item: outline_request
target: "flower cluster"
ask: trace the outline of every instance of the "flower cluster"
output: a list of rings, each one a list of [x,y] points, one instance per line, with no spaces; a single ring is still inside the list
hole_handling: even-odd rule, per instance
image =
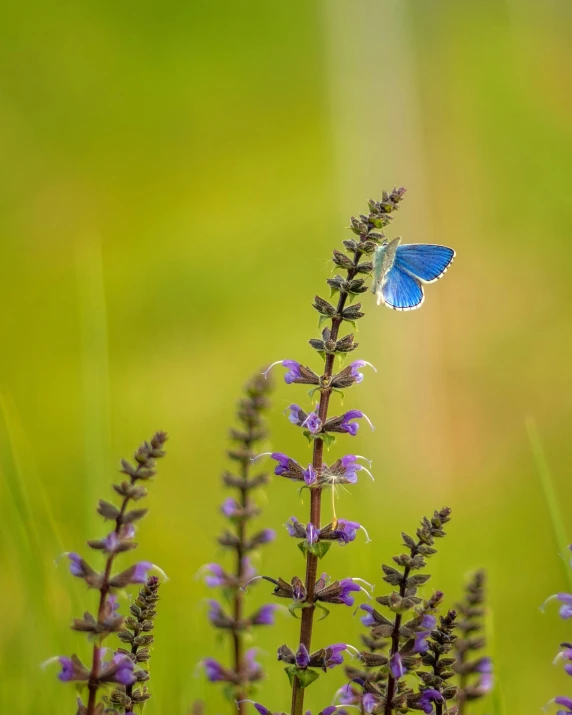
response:
[[[251,613],[245,613],[245,585],[256,577],[256,572],[251,562],[250,555],[256,548],[273,540],[275,531],[265,528],[249,535],[247,528],[248,522],[260,512],[252,497],[253,490],[266,484],[268,477],[265,473],[251,474],[255,446],[267,437],[263,415],[269,405],[267,396],[271,388],[269,381],[257,374],[245,387],[245,396],[239,401],[237,413],[240,428],[231,430],[231,438],[237,445],[228,451],[229,458],[237,464],[236,472],[226,472],[223,476],[223,483],[234,490],[236,496],[226,498],[221,507],[221,512],[230,524],[218,540],[221,545],[234,553],[234,569],[228,570],[218,563],[210,563],[205,568],[205,582],[209,587],[222,589],[222,593],[229,606],[228,611],[215,599],[209,599],[208,618],[213,626],[229,633],[232,639],[232,665],[227,667],[211,658],[206,658],[202,662],[208,680],[225,684],[225,692],[231,700],[244,701],[251,692],[252,684],[262,678],[262,670],[255,660],[255,649],[244,650],[244,636],[253,626],[272,625],[276,604],[264,605]]]
[[[150,658],[150,648],[154,641],[152,633],[157,612],[156,605],[158,600],[159,580],[156,576],[151,576],[140,590],[135,602],[130,605],[130,615],[125,620],[125,630],[118,633],[119,639],[127,645],[129,649],[118,648],[116,653],[127,656],[133,664],[131,671],[133,680],[126,684],[125,690],[117,688],[110,694],[110,703],[116,707],[122,708],[127,712],[132,712],[135,705],[141,705],[150,699],[151,695],[144,683],[149,680],[148,662]],[[135,683],[142,683],[141,687],[134,688]]]
[[[413,573],[425,567],[427,558],[436,553],[434,542],[445,535],[443,527],[450,519],[450,508],[445,508],[434,512],[432,519],[424,518],[416,533],[416,539],[405,533],[401,534],[408,552],[394,556],[393,560],[398,568],[383,564],[384,580],[396,588],[391,594],[375,598],[377,603],[389,610],[393,617],[388,617],[369,604],[363,604],[360,608],[367,614],[362,617],[362,623],[370,629],[370,636],[364,640],[369,650],[360,653],[363,669],[347,668],[347,674],[353,683],[340,692],[341,703],[357,704],[367,712],[390,714],[395,711],[406,712],[410,709],[427,708],[427,695],[422,705],[423,690],[416,692],[410,687],[404,677],[408,673],[415,672],[423,683],[434,681],[425,679],[429,674],[419,669],[424,665],[435,668],[431,653],[433,640],[438,637],[436,611],[443,598],[442,592],[437,591],[426,601],[417,595],[417,589],[429,580],[430,574]],[[442,692],[442,700],[455,697],[456,688]],[[377,672],[371,674],[370,668],[379,668]]]
[[[493,686],[492,663],[490,658],[484,655],[477,655],[476,651],[481,651],[486,645],[483,622],[484,614],[486,575],[483,570],[478,570],[472,577],[467,584],[463,601],[455,605],[459,618],[457,625],[459,635],[455,643],[456,662],[454,668],[459,677],[458,707],[460,715],[465,715],[467,703],[480,699],[491,691]]]
[[[147,508],[129,508],[132,501],[137,502],[147,495],[146,485],[156,474],[156,460],[165,455],[164,446],[168,436],[163,432],[159,432],[135,452],[133,464],[123,459],[121,463],[121,471],[127,478],[112,487],[121,498],[120,507],[104,500],[99,500],[98,513],[113,524],[111,532],[104,538],[86,542],[93,550],[101,552],[105,558],[103,570],[95,569],[78,553],[68,553],[70,574],[85,581],[87,587],[99,590],[99,605],[95,615],[87,611],[82,618],[73,619],[72,629],[86,633],[94,642],[91,667],[85,666],[77,656],[57,658],[62,668],[58,678],[63,681],[84,681],[88,690],[88,704],[78,701],[78,712],[82,715],[93,715],[104,711],[104,702],[96,702],[100,686],[112,683],[117,685],[111,702],[114,707],[106,712],[132,713],[133,705],[144,702],[150,697],[145,687],[133,691],[133,684],[148,680],[148,671],[134,666],[148,659],[148,649],[138,647],[150,644],[153,637],[147,633],[152,629],[158,579],[147,575],[154,565],[147,561],[138,562],[117,572],[113,572],[116,556],[138,547],[134,541],[136,524],[147,514]],[[133,584],[146,584],[131,610],[131,616],[126,619],[119,614],[116,591]],[[123,642],[131,642],[131,651],[119,648],[108,658],[108,649],[103,647],[103,640],[112,633],[117,633]],[[142,613],[145,608],[145,618],[141,621],[137,620]]]

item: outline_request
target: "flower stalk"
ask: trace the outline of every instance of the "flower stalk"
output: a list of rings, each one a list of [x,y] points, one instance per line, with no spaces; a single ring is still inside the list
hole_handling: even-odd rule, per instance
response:
[[[232,642],[231,665],[228,669],[209,657],[202,661],[209,681],[224,683],[227,696],[232,702],[233,714],[238,707],[239,715],[244,715],[247,699],[254,683],[262,678],[262,670],[254,659],[254,649],[245,650],[245,634],[253,626],[272,624],[275,605],[265,605],[249,616],[245,612],[245,585],[257,575],[250,562],[250,554],[259,546],[271,541],[275,534],[267,528],[250,535],[247,528],[248,522],[258,514],[259,510],[252,498],[252,492],[267,483],[269,477],[263,473],[253,475],[254,446],[267,438],[263,414],[269,405],[268,396],[272,385],[258,373],[245,387],[245,395],[239,402],[237,412],[240,428],[231,430],[230,437],[237,445],[228,451],[229,458],[238,465],[235,473],[227,472],[223,475],[223,484],[235,490],[236,497],[228,497],[220,509],[229,522],[229,528],[219,538],[219,543],[233,553],[233,568],[230,573],[217,563],[207,565],[206,582],[208,586],[221,588],[229,604],[230,613],[226,613],[220,604],[214,599],[210,601],[209,619],[215,627],[228,630]]]
[[[397,188],[390,194],[384,193],[382,201],[369,201],[369,214],[352,217],[350,228],[355,237],[344,241],[345,252],[334,249],[333,262],[339,273],[327,281],[333,295],[338,295],[335,305],[316,294],[312,305],[320,315],[319,324],[330,323],[323,330],[321,339],[310,339],[310,345],[324,358],[323,371],[321,375],[293,360],[278,361],[286,369],[285,380],[287,384],[297,383],[312,386],[310,394],[320,393],[318,403],[313,411],[307,413],[297,405],[291,405],[289,418],[292,423],[303,428],[306,436],[312,443],[312,462],[306,470],[285,455],[271,455],[280,462],[274,473],[295,480],[305,481],[310,488],[310,505],[307,529],[308,538],[301,546],[306,559],[304,580],[293,580],[291,587],[285,582],[278,583],[274,594],[285,597],[292,593],[294,600],[291,609],[302,608],[298,644],[311,653],[314,617],[317,608],[324,608],[318,601],[343,602],[347,600],[328,601],[321,596],[326,583],[323,576],[318,579],[318,562],[326,553],[330,544],[322,538],[322,496],[325,486],[332,489],[332,515],[331,531],[336,531],[339,523],[335,513],[334,490],[338,483],[349,483],[359,467],[351,473],[349,465],[357,459],[351,455],[337,462],[329,468],[324,464],[324,447],[333,444],[336,434],[345,433],[355,437],[359,427],[358,419],[369,419],[359,410],[352,410],[340,416],[329,417],[330,396],[364,380],[359,370],[370,363],[360,360],[335,373],[335,357],[342,358],[357,348],[353,333],[340,337],[340,331],[345,321],[354,326],[363,316],[360,303],[351,303],[357,296],[368,290],[364,280],[372,273],[373,264],[368,258],[385,239],[380,230],[392,220],[391,214],[397,209],[406,190]],[[291,715],[302,715],[304,704],[304,690],[308,684],[304,675],[288,672],[292,686]],[[335,581],[330,587],[337,590],[342,582]]]

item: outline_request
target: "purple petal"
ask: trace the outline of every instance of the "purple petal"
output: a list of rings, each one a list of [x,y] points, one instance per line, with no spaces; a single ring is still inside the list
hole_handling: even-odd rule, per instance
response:
[[[59,662],[62,668],[61,672],[57,675],[59,679],[64,682],[68,682],[73,679],[74,671],[73,661],[69,658],[63,656],[59,658]]]
[[[300,371],[301,365],[299,362],[292,360],[283,360],[281,364],[289,370],[284,374],[284,379],[287,384],[292,384],[296,379],[300,379],[301,375]]]
[[[147,573],[153,566],[153,564],[149,562],[144,561],[136,564],[133,574],[131,578],[131,583],[136,584],[145,584],[147,581]]]
[[[306,484],[310,485],[316,482],[316,473],[312,465],[309,465],[307,469],[304,472],[304,480]]]
[[[75,576],[81,577],[83,574],[83,570],[81,564],[82,559],[80,555],[76,553],[71,552],[67,554],[70,561],[70,573]]]
[[[396,680],[400,679],[404,675],[406,671],[403,665],[401,657],[399,653],[394,653],[390,659],[390,670],[392,675]]]
[[[304,644],[300,644],[296,653],[296,663],[297,667],[304,669],[308,667],[310,658],[309,659],[309,654],[307,649]]]
[[[215,682],[224,681],[227,679],[223,668],[217,661],[211,658],[205,658],[202,662],[208,681]]]

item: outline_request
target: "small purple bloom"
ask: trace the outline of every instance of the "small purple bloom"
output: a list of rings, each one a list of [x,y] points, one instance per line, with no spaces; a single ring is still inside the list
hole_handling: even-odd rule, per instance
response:
[[[131,583],[136,584],[145,584],[148,578],[147,573],[153,566],[153,564],[149,562],[144,561],[138,563],[135,565],[131,579]]]
[[[297,426],[301,426],[306,418],[306,414],[298,404],[292,404],[287,408],[290,413],[288,416],[289,421],[293,424]]]
[[[344,414],[342,422],[339,427],[340,431],[346,432],[352,436],[354,436],[357,434],[359,427],[359,423],[352,421],[360,419],[364,417],[364,413],[359,410],[350,410]]]
[[[134,663],[127,655],[119,653],[115,655],[112,660],[113,665],[117,668],[111,677],[111,681],[119,683],[126,686],[131,685],[137,680],[136,676],[133,673],[134,667]]]
[[[426,630],[432,630],[436,627],[437,620],[435,616],[430,614],[425,614],[422,619],[421,623],[421,627]]]
[[[254,702],[253,705],[260,715],[273,715],[272,711],[271,711],[264,706],[258,703]]]
[[[433,702],[443,702],[444,700],[442,694],[438,691],[434,689],[428,689],[422,692],[422,696],[418,703],[420,707],[426,715],[430,715],[433,711]]]
[[[66,682],[73,680],[74,672],[75,672],[74,665],[71,659],[67,657],[63,656],[59,658],[59,662],[62,668],[61,672],[58,675],[58,677],[61,681]]]
[[[300,644],[296,654],[295,662],[297,667],[302,669],[306,669],[309,665],[310,659],[308,651],[304,644]]]
[[[569,713],[572,713],[572,698],[562,696],[558,696],[552,701],[556,704],[561,705],[569,709],[566,711],[559,711],[556,715],[569,715]]]
[[[276,452],[271,454],[271,458],[277,461],[279,463],[275,468],[275,475],[280,476],[288,470],[288,466],[290,461],[289,457],[283,453],[278,453]]]
[[[274,625],[274,613],[278,607],[276,604],[268,604],[263,606],[262,606],[254,616],[250,622],[254,625]]]
[[[264,529],[258,534],[257,541],[258,544],[263,544],[271,542],[276,538],[276,532],[272,529]]]
[[[231,518],[235,517],[240,514],[241,508],[237,501],[233,498],[229,497],[222,503],[221,510],[227,518]]]
[[[287,368],[287,371],[284,376],[284,379],[287,384],[291,384],[298,379],[303,379],[300,371],[301,365],[299,362],[292,360],[283,360],[281,363],[283,367]]]
[[[309,465],[307,469],[303,471],[304,476],[304,480],[307,485],[311,485],[315,483],[317,478],[316,472],[312,465]]]
[[[109,554],[114,553],[116,551],[119,541],[117,533],[113,531],[104,539],[104,551]]]
[[[349,594],[360,590],[360,586],[354,582],[349,578],[347,578],[340,581],[341,592],[339,598],[340,602],[344,603],[345,605],[352,606],[354,603],[354,598]]]
[[[391,656],[389,665],[391,674],[396,680],[400,679],[404,675],[406,671],[403,665],[402,660],[400,654],[397,652]]]
[[[362,704],[363,708],[367,713],[371,713],[377,704],[377,699],[374,694],[370,693],[365,693],[362,699]]]
[[[316,412],[310,412],[304,421],[301,426],[307,427],[310,433],[314,434],[318,433],[321,429],[322,425],[322,421]]]
[[[301,583],[295,582],[292,587],[293,591],[293,599],[296,601],[303,601],[306,596],[305,590]]]
[[[572,594],[564,593],[557,594],[557,599],[563,603],[559,610],[560,617],[564,619],[568,619],[572,617]]]
[[[228,680],[228,673],[217,661],[211,658],[205,658],[202,662],[202,664],[205,669],[207,679],[211,682],[220,682]]]
[[[205,583],[210,587],[219,587],[225,585],[227,582],[227,575],[223,568],[219,564],[211,563],[206,565],[206,570],[210,571],[211,575],[207,575],[205,578]]]
[[[113,594],[112,594],[108,596],[107,601],[110,613],[113,614],[117,613],[120,605],[117,596]]]
[[[368,615],[362,616],[360,620],[364,626],[369,627],[376,625],[376,621],[373,615],[374,608],[368,604],[362,604],[359,608],[367,612]]]
[[[363,360],[356,360],[350,364],[350,372],[351,376],[355,379],[356,385],[362,382],[364,378],[364,374],[358,371],[363,368],[367,365],[369,365],[369,363]]]
[[[82,560],[81,556],[76,553],[71,552],[67,554],[70,561],[70,573],[75,576],[82,577],[83,575],[83,568],[81,564]]]
[[[310,521],[306,528],[306,538],[309,545],[312,545],[318,541],[319,537],[319,531]]]
[[[360,528],[360,524],[357,522],[344,519],[338,519],[337,526],[334,531],[335,539],[341,541],[345,544],[347,544],[354,540],[356,536],[356,531]]]
[[[428,640],[427,640],[429,633],[425,631],[423,632],[419,632],[415,634],[414,650],[417,654],[424,655],[428,650]]]
[[[325,664],[327,668],[332,668],[338,665],[343,664],[343,659],[342,652],[346,650],[347,648],[346,644],[342,643],[334,644],[330,646],[326,649],[327,657]]]

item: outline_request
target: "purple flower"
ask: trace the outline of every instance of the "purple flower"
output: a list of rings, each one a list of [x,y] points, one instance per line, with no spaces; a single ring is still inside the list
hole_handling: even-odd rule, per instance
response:
[[[421,626],[423,629],[431,631],[435,628],[437,621],[436,616],[429,614],[425,614],[422,619]]]
[[[209,658],[202,659],[202,664],[205,669],[207,679],[211,682],[226,682],[231,679],[231,675],[228,670],[218,663],[215,659]]]
[[[374,694],[370,693],[365,693],[362,699],[362,704],[363,708],[367,713],[371,713],[378,703],[378,700]]]
[[[354,603],[354,598],[349,594],[360,590],[360,586],[353,581],[349,577],[340,581],[341,592],[339,596],[339,601],[351,607]]]
[[[287,368],[287,371],[284,376],[284,379],[287,384],[292,384],[295,380],[302,379],[302,375],[300,370],[302,366],[299,362],[292,360],[283,360],[281,363],[283,367]]]
[[[330,645],[326,650],[326,659],[325,666],[328,668],[332,668],[338,665],[343,664],[343,659],[342,652],[346,650],[347,648],[346,644],[342,643],[337,644]]]
[[[568,675],[572,675],[572,648],[568,647],[558,653],[554,661],[555,663],[560,660],[564,660],[569,661],[564,665],[564,669]]]
[[[288,416],[289,421],[293,424],[297,426],[302,426],[303,422],[307,417],[307,415],[298,404],[292,404],[287,408],[290,413]]]
[[[293,583],[292,587],[293,591],[293,599],[296,601],[303,601],[306,596],[305,589],[302,583],[297,581],[298,582]]]
[[[367,468],[358,463],[357,459],[364,459],[366,458],[350,454],[343,457],[337,460],[328,468],[324,476],[327,482],[335,484],[354,484],[358,482],[357,472],[363,470],[373,479],[373,477]]]
[[[109,554],[114,553],[117,549],[119,541],[118,535],[114,530],[104,539],[104,551]]]
[[[253,705],[260,715],[273,715],[272,711],[271,711],[264,706],[258,703],[254,702],[253,701]]]
[[[242,511],[241,507],[235,499],[229,496],[223,503],[221,507],[221,510],[226,517],[231,518],[236,517],[240,515]]]
[[[350,371],[350,375],[355,379],[355,383],[358,384],[362,382],[364,378],[364,374],[358,371],[368,365],[375,370],[371,364],[366,361],[362,360],[356,360],[349,365]]]
[[[290,461],[291,461],[289,457],[283,453],[276,453],[271,453],[271,458],[278,462],[278,464],[275,468],[275,473],[278,477],[285,473],[288,469]]]
[[[360,527],[360,523],[343,519],[339,519],[336,527],[332,532],[331,539],[342,541],[345,545],[354,540],[355,540],[356,532]]]
[[[80,555],[76,553],[71,552],[67,554],[70,561],[70,573],[75,576],[82,577],[84,574],[82,563],[83,560]]]
[[[360,620],[364,626],[369,627],[376,625],[376,621],[373,615],[374,608],[368,604],[363,604],[359,607],[363,610],[366,611],[368,615],[362,616]]]
[[[210,587],[219,587],[227,584],[228,580],[228,576],[222,567],[218,564],[214,563],[206,564],[206,570],[211,572],[211,575],[207,575],[205,578],[205,583]]]
[[[136,563],[131,578],[131,584],[146,584],[148,577],[147,572],[153,567],[153,563],[144,561],[142,562]]]
[[[110,677],[110,681],[119,683],[126,686],[131,685],[137,680],[136,676],[133,674],[134,664],[132,660],[125,654],[117,653],[119,654],[114,655],[111,663],[114,670]]]
[[[296,665],[298,668],[305,669],[307,668],[310,662],[310,657],[307,649],[304,644],[300,644],[296,653],[295,660]]]
[[[306,538],[309,545],[312,545],[318,541],[319,537],[319,531],[311,522],[306,525]]]
[[[251,682],[261,679],[263,676],[262,666],[256,662],[255,657],[257,649],[255,648],[251,648],[246,651],[241,664],[241,669],[242,673],[246,674],[247,678]]]
[[[251,621],[252,625],[274,625],[274,613],[278,607],[276,604],[268,604],[263,606],[251,617]]]
[[[559,610],[560,617],[564,619],[568,619],[572,617],[572,594],[564,593],[557,594],[557,599],[563,603]]]
[[[475,671],[481,674],[478,684],[479,692],[484,695],[490,692],[493,688],[493,670],[491,658],[485,656],[479,660],[476,666]],[[564,667],[568,673],[572,675],[572,666],[568,665]],[[570,653],[568,657],[572,657],[572,650],[568,649]]]
[[[561,696],[557,696],[559,697],[554,698],[553,702],[558,705],[562,705],[568,709],[565,711],[558,711],[557,715],[569,715],[572,711],[572,698]]]
[[[263,544],[268,543],[274,540],[276,536],[276,532],[272,529],[263,529],[258,533],[257,538],[257,544]]]
[[[321,431],[322,425],[322,421],[314,410],[313,412],[309,413],[307,417],[301,426],[307,427],[311,434],[316,434]]]
[[[442,694],[438,691],[434,689],[428,689],[423,691],[422,696],[418,703],[420,707],[426,715],[430,715],[433,711],[433,702],[443,702],[444,700]]]
[[[328,706],[318,713],[318,715],[332,715],[337,708],[337,706]],[[308,713],[305,714],[308,715]]]
[[[58,676],[59,679],[64,682],[68,682],[74,679],[74,671],[75,673],[74,665],[71,659],[67,657],[63,656],[58,659],[62,668],[62,669]]]
[[[397,652],[391,656],[389,665],[391,674],[396,680],[400,679],[404,675],[406,671],[403,665],[402,660],[400,654]]]
[[[343,415],[343,419],[339,427],[340,431],[346,432],[352,436],[354,436],[357,434],[359,427],[359,423],[353,421],[360,419],[364,417],[364,413],[359,410],[350,410]]]
[[[316,472],[312,465],[309,465],[307,469],[303,473],[304,477],[304,481],[305,481],[307,485],[311,485],[315,483],[317,478]]]

